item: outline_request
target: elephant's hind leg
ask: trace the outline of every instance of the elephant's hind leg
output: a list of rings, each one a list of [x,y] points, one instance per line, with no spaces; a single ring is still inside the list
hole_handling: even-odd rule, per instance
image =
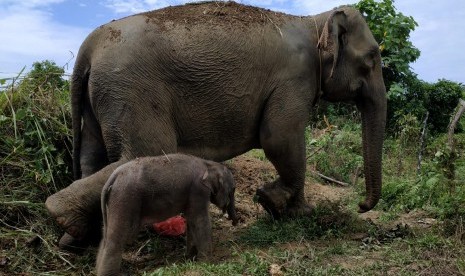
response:
[[[123,187],[127,185],[125,177],[120,177],[113,184],[115,188],[108,192],[108,201],[103,211],[106,215],[106,221],[103,222],[103,238],[100,244],[96,266],[98,275],[120,275],[122,254],[127,243],[131,241],[136,237],[140,227],[141,221],[141,200],[133,189],[128,188],[118,189],[118,182],[123,182]]]
[[[125,246],[135,235],[134,233],[138,228],[131,224],[131,221],[121,218],[110,219],[107,228],[104,229],[105,233],[100,245],[98,254],[96,267],[97,271],[97,275],[120,275],[122,256]]]

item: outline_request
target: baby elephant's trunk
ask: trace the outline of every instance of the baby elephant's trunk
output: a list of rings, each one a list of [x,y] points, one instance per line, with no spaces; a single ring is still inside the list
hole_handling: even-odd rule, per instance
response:
[[[237,225],[238,221],[238,220],[235,208],[235,201],[234,190],[230,195],[230,199],[229,204],[227,210],[228,216],[231,221],[232,219],[232,224],[233,226]]]

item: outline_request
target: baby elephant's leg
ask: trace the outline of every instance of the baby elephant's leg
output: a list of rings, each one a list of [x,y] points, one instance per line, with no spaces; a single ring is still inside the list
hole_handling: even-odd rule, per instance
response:
[[[193,206],[186,212],[187,228],[187,251],[188,257],[193,258],[200,260],[205,259],[211,254],[212,248],[212,233],[211,224],[208,211],[208,205],[204,206],[198,206],[198,208],[191,208],[195,206]]]
[[[107,223],[104,227],[103,234],[103,238],[100,244],[97,260],[97,275],[101,276],[106,275],[120,275],[122,254],[126,244],[136,236],[139,224],[138,214],[134,213],[133,219],[123,214],[112,213],[107,216]]]

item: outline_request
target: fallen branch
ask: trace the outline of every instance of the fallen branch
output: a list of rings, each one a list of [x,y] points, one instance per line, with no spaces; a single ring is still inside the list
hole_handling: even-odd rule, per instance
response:
[[[348,183],[340,181],[330,177],[324,175],[316,171],[312,171],[312,173],[325,180],[336,184],[343,187],[346,187],[351,186]]]

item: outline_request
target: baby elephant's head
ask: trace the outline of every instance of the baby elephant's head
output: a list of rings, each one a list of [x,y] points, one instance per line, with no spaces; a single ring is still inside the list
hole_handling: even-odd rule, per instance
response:
[[[232,220],[232,224],[236,225],[238,221],[236,214],[235,205],[235,199],[234,195],[235,191],[235,184],[232,173],[224,166],[220,164],[211,162],[214,164],[208,164],[208,168],[203,175],[202,180],[206,185],[210,187],[211,192],[210,201],[218,207],[225,213],[227,212],[230,220]]]

